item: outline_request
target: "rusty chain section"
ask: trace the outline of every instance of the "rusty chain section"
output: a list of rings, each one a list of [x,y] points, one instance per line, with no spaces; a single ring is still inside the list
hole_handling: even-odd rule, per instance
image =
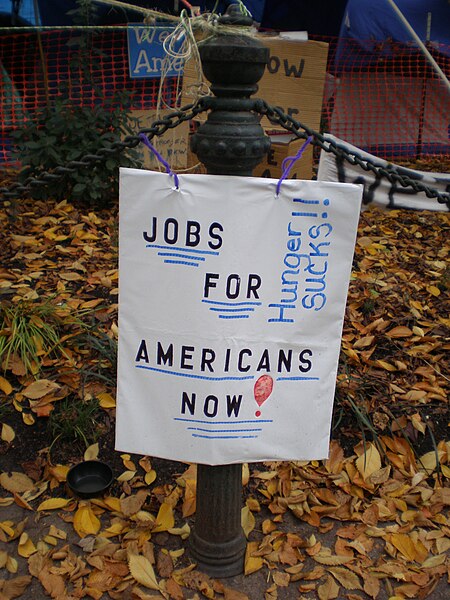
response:
[[[313,137],[313,144],[319,147],[326,152],[333,153],[337,158],[358,166],[366,172],[371,172],[378,178],[384,177],[393,185],[399,185],[404,188],[411,188],[417,193],[424,193],[428,198],[435,199],[441,204],[446,204],[450,209],[450,193],[436,190],[418,180],[401,173],[397,169],[394,165],[383,166],[364,158],[356,152],[352,152],[302,123],[297,121],[277,107],[273,107],[263,100],[259,99],[246,100],[246,108],[268,118],[273,123],[292,133],[297,138]],[[64,166],[58,166],[51,172],[46,172],[36,177],[30,177],[21,183],[14,183],[8,187],[0,187],[0,197],[7,199],[17,198],[22,196],[33,187],[44,186],[51,181],[56,181],[67,175],[105,160],[112,155],[130,148],[135,148],[140,142],[138,135],[126,136],[123,141],[112,143],[110,147],[100,149],[97,153],[85,155],[83,159],[71,161]],[[149,139],[163,135],[167,130],[175,128],[184,122],[192,120],[201,113],[210,109],[212,98],[206,97],[200,99],[196,102],[174,111],[162,118],[153,122],[151,127],[141,130]]]

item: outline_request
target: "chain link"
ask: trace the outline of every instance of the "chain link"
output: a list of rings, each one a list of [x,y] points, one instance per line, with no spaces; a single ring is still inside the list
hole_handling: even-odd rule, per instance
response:
[[[411,188],[417,193],[421,192],[425,193],[428,198],[435,198],[441,204],[446,204],[450,209],[450,193],[442,192],[430,187],[418,180],[400,173],[394,165],[378,165],[373,161],[363,158],[357,152],[351,152],[346,148],[329,139],[302,123],[297,121],[277,107],[273,107],[263,100],[260,100],[255,103],[255,111],[262,115],[267,116],[270,121],[279,125],[299,138],[313,137],[313,144],[324,150],[325,152],[332,153],[341,160],[345,160],[351,164],[356,165],[367,172],[371,171],[378,177],[384,177],[392,184],[398,184],[405,188]]]
[[[108,157],[121,152],[129,148],[134,148],[140,144],[140,138],[136,135],[131,135],[126,137],[121,141],[113,142],[110,147],[100,149],[94,154],[86,154],[81,160],[73,160],[69,162],[64,166],[59,166],[50,172],[45,172],[35,177],[29,177],[21,183],[14,183],[8,187],[0,187],[0,197],[2,196],[6,199],[10,199],[20,197],[33,187],[44,186],[49,182],[57,181],[61,179],[66,175],[75,173],[80,169],[105,161]],[[199,114],[207,110],[204,103],[201,99],[196,102],[188,105],[178,110],[172,112],[158,120],[152,123],[151,127],[141,130],[150,139],[161,136],[168,130],[176,127],[186,121],[192,120]]]
[[[257,113],[268,117],[271,122],[277,124],[298,138],[313,137],[313,144],[327,152],[332,153],[340,160],[345,160],[351,164],[356,165],[367,172],[371,171],[378,178],[384,177],[393,185],[398,184],[405,188],[411,188],[417,193],[425,193],[428,198],[435,198],[441,204],[446,204],[450,209],[450,194],[430,187],[418,180],[400,173],[394,165],[382,166],[368,159],[363,158],[356,152],[352,152],[302,123],[297,121],[277,107],[273,107],[261,99],[255,99],[247,109],[253,110]],[[65,175],[74,173],[78,170],[106,160],[110,156],[129,148],[135,148],[140,142],[138,135],[126,136],[123,141],[113,142],[109,148],[103,148],[94,154],[87,154],[80,160],[72,160],[64,166],[58,166],[51,172],[45,172],[36,177],[30,177],[21,183],[14,183],[8,187],[0,187],[0,195],[6,199],[19,197],[33,187],[45,186],[47,182],[61,180]],[[192,120],[201,113],[207,111],[210,107],[210,100],[206,97],[171,113],[156,121],[148,128],[141,130],[150,139],[161,136],[168,130],[175,128],[184,122]]]

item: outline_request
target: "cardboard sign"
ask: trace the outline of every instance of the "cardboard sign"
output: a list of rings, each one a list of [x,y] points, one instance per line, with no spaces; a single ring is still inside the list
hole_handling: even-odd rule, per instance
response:
[[[164,71],[166,76],[178,76],[182,74],[184,59],[180,58],[170,60],[170,68],[165,72],[168,66],[166,55],[163,45],[165,38],[175,29],[171,27],[141,26],[143,25],[131,25],[127,30],[129,69],[130,78],[160,78]]]
[[[119,237],[120,265],[118,392],[116,449],[188,462],[223,464],[251,461],[320,459],[327,456],[334,391],[348,281],[350,273],[361,200],[361,186],[290,180],[282,182],[280,196],[275,194],[277,179],[204,175],[180,175],[178,191],[168,174],[121,168]]]
[[[189,125],[187,121],[180,124],[177,128],[169,129],[161,136],[155,136],[152,140],[152,144],[170,165],[173,170],[181,169],[185,169],[187,165],[188,149]],[[174,109],[157,111],[143,110],[134,110],[130,112],[130,122],[137,133],[143,129],[151,127],[155,120],[160,119],[174,110]],[[139,153],[144,167],[149,169],[164,170],[160,163],[154,154],[142,144],[135,149]]]
[[[328,52],[328,43],[313,41],[295,41],[268,37],[261,37],[260,41],[270,49],[270,57],[264,74],[259,84],[258,96],[264,99],[271,105],[280,107],[288,115],[314,129],[319,131]],[[280,129],[280,126],[274,125],[265,117],[262,121],[263,127],[267,129]]]
[[[385,177],[377,177],[373,172],[363,170],[358,164],[353,165],[343,159],[322,150],[320,156],[319,168],[317,177],[320,181],[356,183],[363,185],[363,206],[374,204],[375,205],[393,209],[408,209],[442,211],[448,212],[449,208],[446,204],[441,204],[434,198],[429,198],[423,193],[418,193],[411,187],[406,188],[398,184],[392,183]],[[433,189],[443,192],[450,190],[450,175],[443,173],[424,172],[396,166],[400,174],[421,182]],[[387,168],[391,163],[366,152],[330,134],[325,134],[326,139],[333,141],[351,153],[356,153],[363,159],[376,164],[382,168]]]

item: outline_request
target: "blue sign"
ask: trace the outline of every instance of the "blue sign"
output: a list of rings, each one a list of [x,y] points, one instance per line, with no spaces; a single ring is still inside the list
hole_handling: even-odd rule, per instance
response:
[[[131,78],[160,78],[164,72],[165,76],[174,77],[181,75],[184,64],[184,59],[180,57],[174,58],[167,55],[163,45],[165,39],[173,32],[174,28],[166,26],[151,26],[133,25],[127,30],[128,46],[129,72]],[[180,47],[184,38],[175,43],[175,50]]]

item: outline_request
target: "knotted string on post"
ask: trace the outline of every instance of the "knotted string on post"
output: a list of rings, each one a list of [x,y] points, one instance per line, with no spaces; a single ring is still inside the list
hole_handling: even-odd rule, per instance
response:
[[[165,168],[167,173],[174,179],[175,187],[179,191],[179,180],[178,176],[171,168],[168,162],[164,158],[156,149],[151,143],[148,138],[144,133],[139,133],[138,137],[153,153],[159,161]]]
[[[286,157],[283,161],[281,166],[282,174],[277,184],[276,189],[276,195],[278,198],[283,180],[287,178],[293,166],[302,156],[307,147],[311,142],[314,136],[309,136],[300,148],[295,156]]]

